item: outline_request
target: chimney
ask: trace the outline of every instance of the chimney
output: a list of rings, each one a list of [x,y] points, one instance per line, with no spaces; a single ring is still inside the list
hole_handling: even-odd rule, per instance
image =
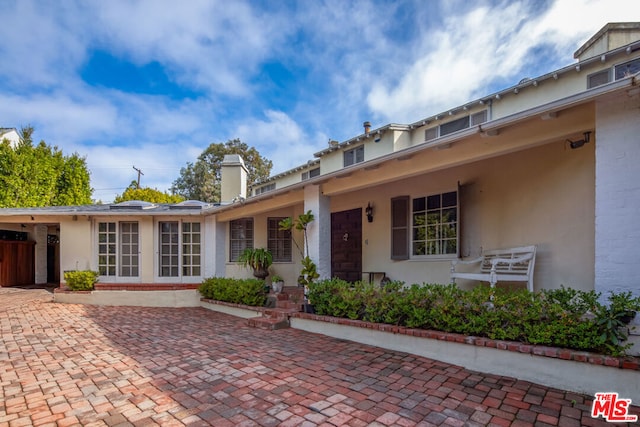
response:
[[[365,121],[363,124],[364,128],[364,131],[366,135],[368,135],[370,131],[371,127],[371,125],[369,121]]]
[[[221,165],[221,204],[227,204],[231,203],[235,200],[241,200],[246,198],[247,186],[247,169],[241,156],[237,154],[226,154]]]

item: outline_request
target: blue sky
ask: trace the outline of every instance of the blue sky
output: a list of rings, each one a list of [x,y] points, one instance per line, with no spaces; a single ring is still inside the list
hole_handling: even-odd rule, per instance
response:
[[[193,162],[210,143],[239,138],[273,161],[276,174],[308,161],[332,139],[342,141],[362,133],[362,122],[368,120],[374,128],[390,123],[410,123],[512,85],[526,77],[534,77],[575,62],[573,52],[607,22],[640,21],[640,0],[566,0],[490,1],[443,0],[349,1],[345,0],[251,1],[234,0],[62,1],[0,0],[3,18],[0,27],[0,127],[35,126],[35,138],[87,157],[95,199],[109,202],[138,176],[133,166],[143,170],[142,185],[166,191],[187,162]]]

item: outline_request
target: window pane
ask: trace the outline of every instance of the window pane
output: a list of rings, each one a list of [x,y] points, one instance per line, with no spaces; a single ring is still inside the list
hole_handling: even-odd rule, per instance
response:
[[[120,222],[120,275],[126,277],[138,276],[138,272],[136,268],[132,268],[133,266],[138,265],[138,222]]]
[[[457,204],[457,193],[455,192],[450,192],[442,195],[442,205],[443,207],[447,207],[456,206]]]
[[[274,262],[290,262],[292,259],[292,245],[291,234],[289,231],[281,230],[278,223],[284,219],[283,217],[277,217],[273,218],[269,218],[267,223],[268,227],[267,234],[268,238],[267,247],[271,253]]]
[[[230,245],[230,250],[229,259],[231,262],[235,262],[243,251],[247,248],[253,248],[253,218],[245,218],[243,219],[235,220],[230,222],[230,230],[231,228],[229,247]]]
[[[431,196],[427,197],[427,209],[432,210],[430,209],[435,209],[440,208],[441,204],[441,196],[439,195],[434,195],[436,196]]]
[[[430,255],[457,254],[458,227],[457,223],[458,219],[457,192],[449,192],[439,195],[431,195],[424,198],[417,198],[413,200],[413,206],[412,225],[413,229],[412,236],[412,255]],[[426,207],[424,202],[426,199]]]
[[[178,229],[179,231],[179,224],[176,220],[169,222],[159,222],[160,245],[159,262],[160,266],[159,270],[160,276],[164,277],[178,275],[173,273],[174,271],[177,273],[178,264],[179,238]]]

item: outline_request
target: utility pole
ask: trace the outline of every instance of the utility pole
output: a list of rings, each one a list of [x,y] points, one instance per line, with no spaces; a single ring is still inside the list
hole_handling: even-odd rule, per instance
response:
[[[141,175],[144,175],[144,173],[139,169],[134,166],[133,165],[133,169],[137,171],[138,175],[137,180],[137,187],[139,190],[140,186],[140,183]]]

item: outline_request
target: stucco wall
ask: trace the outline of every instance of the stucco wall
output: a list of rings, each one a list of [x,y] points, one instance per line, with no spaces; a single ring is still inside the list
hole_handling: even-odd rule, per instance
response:
[[[94,252],[92,242],[91,221],[85,216],[78,216],[74,217],[64,217],[60,218],[60,264],[61,276],[64,271],[69,270],[78,270],[93,269],[97,268],[93,265],[93,254]],[[60,281],[64,281],[63,276]]]
[[[422,260],[390,261],[390,198],[403,195],[419,197],[455,190],[459,181],[462,186],[460,197],[462,223],[461,248],[462,256],[477,256],[481,250],[534,244],[538,246],[535,275],[535,288],[556,288],[562,285],[583,289],[593,289],[594,232],[594,144],[588,144],[577,150],[570,150],[567,144],[560,141],[524,151],[404,180],[374,188],[332,197],[331,208],[333,212],[366,206],[369,201],[374,207],[374,223],[369,223],[363,218],[363,271],[385,271],[393,279],[401,279],[409,283],[448,283],[450,262],[446,260]]]

